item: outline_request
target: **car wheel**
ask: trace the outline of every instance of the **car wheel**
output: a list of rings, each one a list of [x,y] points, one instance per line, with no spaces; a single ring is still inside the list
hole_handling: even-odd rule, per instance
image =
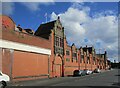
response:
[[[3,80],[0,84],[1,88],[5,88],[7,85],[8,84],[4,81]]]

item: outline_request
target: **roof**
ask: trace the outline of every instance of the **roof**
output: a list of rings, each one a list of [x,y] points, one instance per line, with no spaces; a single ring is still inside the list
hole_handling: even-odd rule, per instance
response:
[[[103,55],[105,59],[105,54],[96,54],[96,56],[102,58]]]
[[[83,51],[87,52],[87,49],[89,53],[92,53],[92,48],[94,47],[83,47]]]
[[[51,32],[51,31],[54,27],[54,25],[56,21],[57,20],[53,21],[43,24],[40,25],[36,31],[35,34],[37,36],[45,38],[49,38],[49,36]]]

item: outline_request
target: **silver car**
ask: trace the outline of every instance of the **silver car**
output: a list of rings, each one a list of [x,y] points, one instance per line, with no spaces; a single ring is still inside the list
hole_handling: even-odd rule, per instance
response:
[[[88,74],[92,74],[92,71],[88,70],[89,69],[84,69],[83,72],[83,74],[90,75]]]

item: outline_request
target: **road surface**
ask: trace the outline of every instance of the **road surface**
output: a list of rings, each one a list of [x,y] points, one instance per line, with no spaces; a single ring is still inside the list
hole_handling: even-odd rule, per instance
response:
[[[5,88],[13,88],[13,86],[83,86],[87,87],[98,86],[112,86],[117,87],[119,88],[120,86],[120,80],[117,79],[120,79],[120,73],[119,75],[120,69],[112,69],[114,70],[103,71],[105,72],[97,73],[93,74],[79,77],[61,77],[59,78],[45,79],[36,80],[32,81],[20,82],[12,84],[12,86],[10,85]]]

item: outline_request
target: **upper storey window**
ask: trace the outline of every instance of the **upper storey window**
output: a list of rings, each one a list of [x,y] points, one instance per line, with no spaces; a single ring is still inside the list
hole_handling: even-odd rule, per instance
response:
[[[55,36],[55,45],[58,46],[59,46],[59,37]]]
[[[66,51],[66,55],[70,55],[70,53],[67,49]]]
[[[59,26],[57,26],[57,29],[61,30],[62,28]]]
[[[62,38],[55,36],[55,44],[56,46],[63,47],[63,44],[64,42]]]
[[[73,57],[77,58],[75,57],[77,57],[77,53],[73,53]]]

